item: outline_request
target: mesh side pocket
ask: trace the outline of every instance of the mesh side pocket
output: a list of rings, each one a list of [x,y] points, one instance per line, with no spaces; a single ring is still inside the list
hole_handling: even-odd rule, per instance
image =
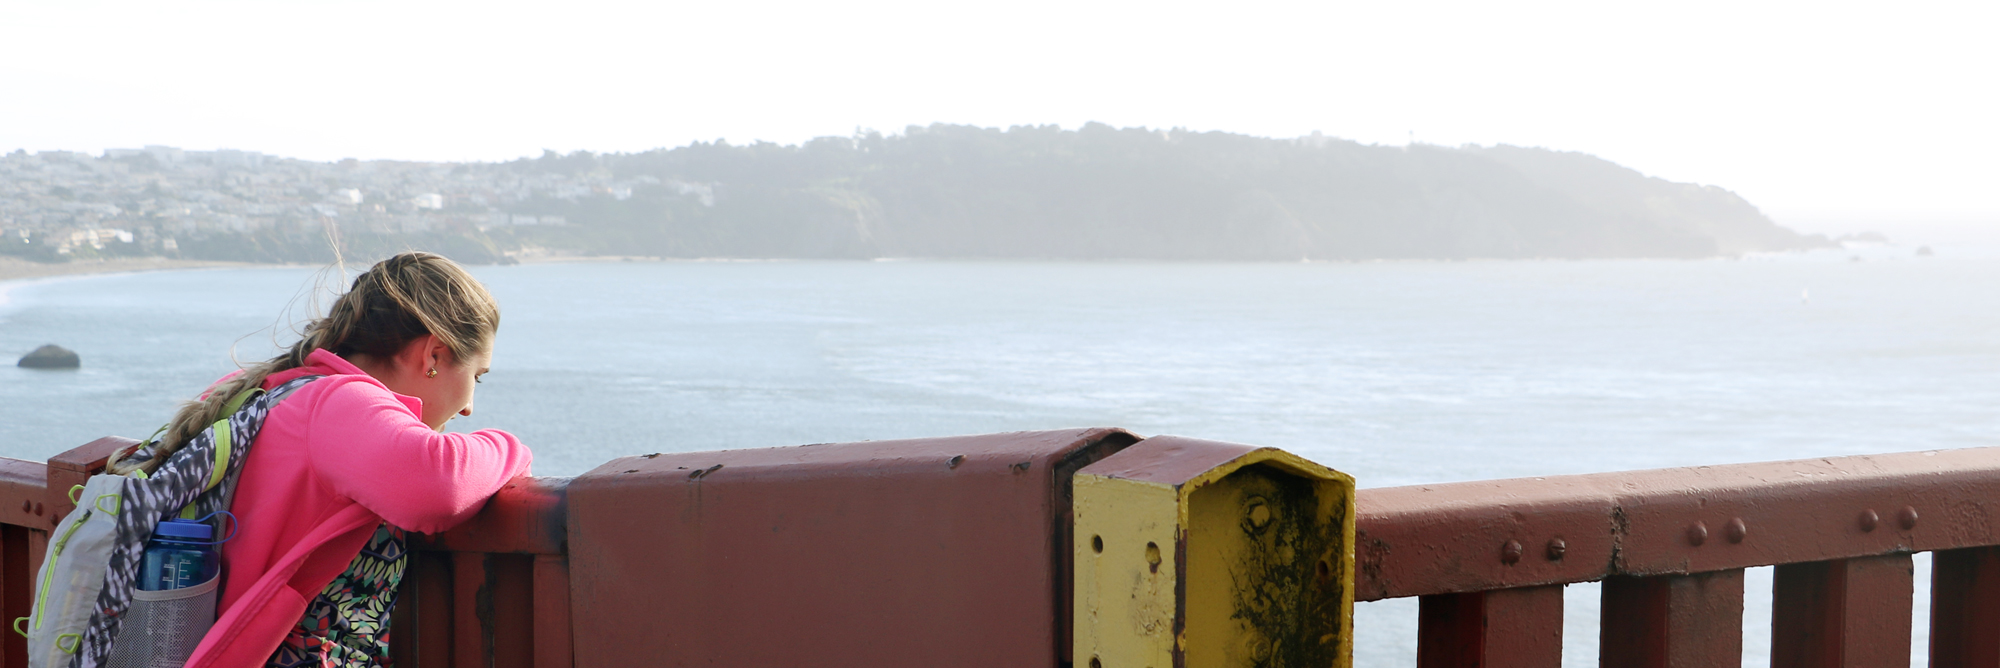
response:
[[[122,622],[106,668],[181,668],[215,622],[216,596],[220,581],[218,576],[201,585],[165,591],[134,591],[132,603]]]

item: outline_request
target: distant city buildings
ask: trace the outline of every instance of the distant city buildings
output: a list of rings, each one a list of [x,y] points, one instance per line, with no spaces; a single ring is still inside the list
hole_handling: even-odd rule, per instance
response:
[[[661,188],[714,206],[713,184],[666,182],[648,176],[620,179],[603,170],[575,175],[516,169],[500,164],[344,160],[330,163],[289,159],[241,150],[196,151],[150,144],[140,148],[110,148],[98,156],[69,151],[15,152],[0,155],[0,254],[68,255],[84,251],[174,255],[191,239],[217,235],[269,234],[321,238],[330,225],[346,233],[411,234],[568,225],[564,216],[543,214],[541,202],[592,198],[629,199],[637,187]]]

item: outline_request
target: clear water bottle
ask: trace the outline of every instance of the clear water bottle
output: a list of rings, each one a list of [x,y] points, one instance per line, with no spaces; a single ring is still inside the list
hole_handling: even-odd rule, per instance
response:
[[[202,521],[178,519],[168,519],[159,523],[144,549],[138,584],[139,589],[147,591],[171,590],[203,584],[217,575],[220,558],[214,547],[212,526]]]

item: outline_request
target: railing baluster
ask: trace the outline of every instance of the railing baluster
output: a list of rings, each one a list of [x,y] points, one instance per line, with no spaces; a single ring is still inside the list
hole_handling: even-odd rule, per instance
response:
[[[2000,620],[2000,546],[1937,551],[1933,553],[1932,601],[1929,664],[1933,668],[2000,668]]]
[[[492,653],[486,666],[493,668],[533,668],[536,655],[535,647],[541,641],[535,635],[534,614],[536,609],[534,579],[534,555],[520,554],[483,554],[487,576],[479,618]]]
[[[566,557],[559,555],[536,555],[533,570],[534,632],[534,667],[539,668],[572,668],[573,662],[570,605],[569,568]]]
[[[1837,667],[1906,668],[1910,665],[1913,582],[1913,568],[1909,553],[1783,565],[1775,567],[1771,668],[1832,668]]]
[[[1418,668],[1559,668],[1561,664],[1564,586],[1556,585],[1420,597]]]
[[[483,592],[489,580],[486,559],[488,555],[474,552],[452,552],[447,555],[452,565],[451,580],[453,606],[455,613],[452,618],[453,666],[457,668],[487,668],[492,665],[493,648],[482,626],[482,616],[490,616],[492,604],[489,592]],[[482,593],[487,594],[482,602]]]
[[[392,623],[392,638],[391,649],[394,665],[400,668],[448,668],[452,667],[454,610],[451,554],[426,551],[415,551],[410,554]]]
[[[1600,635],[1600,665],[1609,668],[1724,668],[1740,666],[1742,648],[1743,570],[1738,569],[1688,575],[1608,578],[1603,582]]]

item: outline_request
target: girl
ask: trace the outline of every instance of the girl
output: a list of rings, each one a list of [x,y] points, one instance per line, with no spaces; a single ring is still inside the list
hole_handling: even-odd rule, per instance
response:
[[[225,378],[178,412],[161,442],[177,446],[220,418],[227,400],[249,387],[271,388],[303,376],[318,376],[273,407],[244,463],[232,509],[239,523],[236,537],[222,546],[224,573],[216,623],[186,665],[190,667],[375,667],[387,664],[389,619],[405,564],[404,531],[437,533],[463,522],[511,478],[528,474],[532,453],[513,436],[497,429],[458,435],[439,431],[452,416],[472,414],[474,386],[488,369],[500,312],[488,292],[462,268],[440,255],[412,251],[384,260],[359,276],[326,316],[307,325],[303,338],[284,354]],[[116,474],[165,460],[168,448],[150,462],[114,464]]]

